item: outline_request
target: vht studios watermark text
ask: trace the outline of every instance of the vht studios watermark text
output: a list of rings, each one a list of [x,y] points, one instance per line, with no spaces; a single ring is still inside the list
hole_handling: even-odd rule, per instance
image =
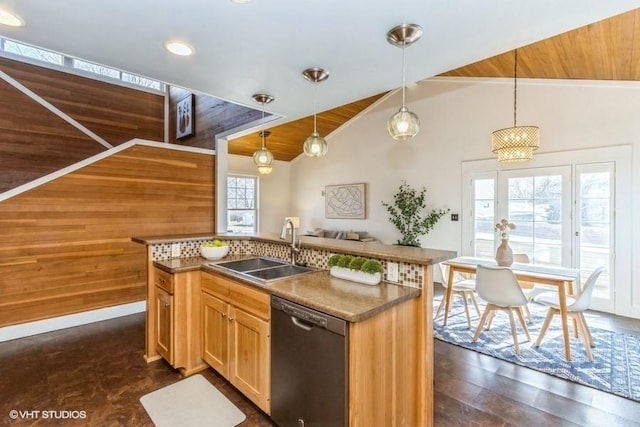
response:
[[[86,419],[86,411],[82,410],[18,410],[14,409],[8,412],[9,418],[13,420],[22,419],[49,419],[53,420],[68,419]]]

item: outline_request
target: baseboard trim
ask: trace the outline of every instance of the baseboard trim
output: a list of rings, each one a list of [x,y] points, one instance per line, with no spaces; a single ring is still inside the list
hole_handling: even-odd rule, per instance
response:
[[[79,313],[15,325],[0,328],[0,342],[2,342],[67,328],[115,318],[146,311],[146,301],[140,301],[131,303],[110,307]]]

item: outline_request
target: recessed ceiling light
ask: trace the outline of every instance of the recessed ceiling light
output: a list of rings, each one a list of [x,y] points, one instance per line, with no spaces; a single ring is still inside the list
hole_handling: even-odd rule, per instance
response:
[[[18,16],[5,10],[0,10],[0,24],[16,27],[21,27],[25,25],[25,22]]]
[[[183,42],[177,41],[167,41],[164,45],[167,50],[172,53],[177,55],[184,56],[188,56],[194,54],[194,48],[187,44]]]

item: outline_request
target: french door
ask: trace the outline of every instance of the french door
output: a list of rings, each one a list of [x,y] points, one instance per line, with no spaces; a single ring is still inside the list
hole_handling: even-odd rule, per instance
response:
[[[580,269],[582,285],[596,267],[604,266],[606,271],[599,279],[593,295],[591,308],[603,311],[614,312],[615,230],[615,162],[604,162],[550,167],[526,168],[474,174],[471,189],[473,227],[469,254],[492,257],[499,243],[499,236],[493,229],[494,224],[504,218],[515,224],[516,228],[510,232],[509,243],[514,253],[525,253],[533,263],[564,266]]]

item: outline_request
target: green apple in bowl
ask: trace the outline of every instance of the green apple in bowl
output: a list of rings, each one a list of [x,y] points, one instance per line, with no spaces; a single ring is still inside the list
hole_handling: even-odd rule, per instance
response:
[[[206,241],[201,244],[200,248],[200,252],[203,257],[209,260],[215,260],[220,259],[227,255],[229,251],[229,246],[223,241],[215,239],[211,241]]]

